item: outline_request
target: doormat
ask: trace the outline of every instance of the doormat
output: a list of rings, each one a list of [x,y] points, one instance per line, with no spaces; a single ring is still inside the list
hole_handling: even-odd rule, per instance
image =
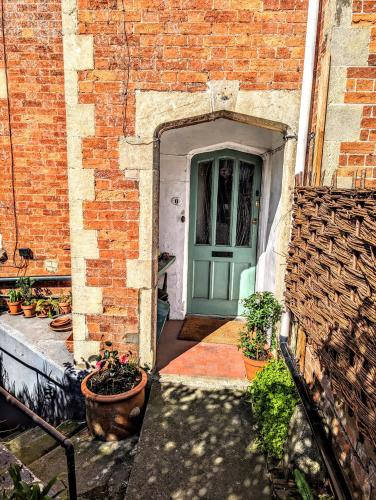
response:
[[[237,320],[199,316],[187,316],[184,321],[178,336],[178,340],[187,340],[208,343],[238,345],[240,332],[245,328],[245,322]]]

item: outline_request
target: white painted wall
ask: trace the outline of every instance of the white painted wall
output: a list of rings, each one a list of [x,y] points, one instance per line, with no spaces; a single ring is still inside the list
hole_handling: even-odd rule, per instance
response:
[[[159,252],[168,252],[176,256],[176,261],[168,272],[168,290],[171,307],[170,319],[183,319],[186,311],[186,286],[188,254],[189,195],[190,161],[193,155],[205,151],[228,148],[241,150],[254,154],[261,154],[268,150],[281,144],[283,140],[281,133],[224,119],[213,121],[165,132],[161,137],[160,187]],[[283,151],[272,156],[264,158],[263,167],[258,253],[258,263],[256,279],[256,289],[274,291],[276,269],[275,248],[278,225],[283,159]],[[172,197],[179,197],[182,202],[178,206],[171,204]],[[185,216],[185,223],[181,222],[181,216]]]

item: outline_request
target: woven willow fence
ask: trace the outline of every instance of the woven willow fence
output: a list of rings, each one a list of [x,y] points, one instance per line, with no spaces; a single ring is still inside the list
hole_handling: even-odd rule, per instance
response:
[[[306,334],[307,339],[338,396],[346,402],[356,419],[358,430],[376,445],[376,190],[355,190],[324,187],[297,187],[295,191],[292,238],[289,250],[286,301],[287,305]]]

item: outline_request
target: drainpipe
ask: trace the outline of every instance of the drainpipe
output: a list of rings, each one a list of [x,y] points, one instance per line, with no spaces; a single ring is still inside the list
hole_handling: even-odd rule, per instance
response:
[[[309,0],[307,19],[307,24],[304,61],[301,97],[299,122],[295,169],[295,175],[302,173],[305,165],[308,135],[310,113],[311,109],[313,80],[315,63],[316,43],[317,38],[318,22],[320,6],[320,0]],[[281,342],[286,342],[288,337],[290,325],[290,313],[287,309],[282,318],[281,325],[280,338]]]
[[[299,123],[295,170],[295,174],[303,173],[305,164],[308,136],[309,120],[311,107],[313,79],[315,59],[317,34],[320,0],[309,0],[305,48],[304,62],[302,84]]]

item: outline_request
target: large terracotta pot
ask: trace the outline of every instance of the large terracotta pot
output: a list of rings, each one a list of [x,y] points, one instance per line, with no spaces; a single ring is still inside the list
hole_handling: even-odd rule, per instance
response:
[[[251,381],[255,378],[257,372],[258,372],[269,362],[268,360],[260,361],[248,358],[243,355],[243,358],[246,371],[247,379]]]
[[[21,301],[11,302],[8,301],[7,303],[9,310],[10,314],[14,315],[18,315],[21,311]]]
[[[130,391],[111,396],[96,394],[90,391],[87,386],[87,382],[96,372],[90,373],[82,382],[81,389],[86,401],[86,415],[88,427],[93,436],[105,441],[118,441],[124,439],[130,435],[135,433],[139,428],[141,412],[145,401],[145,388],[147,381],[147,374],[140,368],[142,376],[140,383]]]

